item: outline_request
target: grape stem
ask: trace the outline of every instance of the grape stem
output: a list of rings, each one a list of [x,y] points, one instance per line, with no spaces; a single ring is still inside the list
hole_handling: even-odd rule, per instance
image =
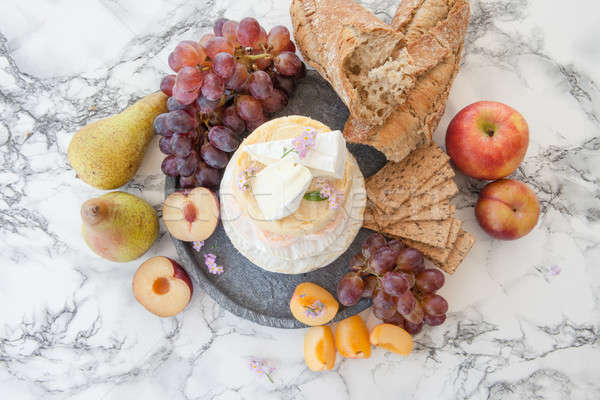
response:
[[[271,57],[273,57],[271,55],[265,52],[260,54],[254,55],[245,54],[245,55],[238,57],[244,61],[252,61],[264,58]]]

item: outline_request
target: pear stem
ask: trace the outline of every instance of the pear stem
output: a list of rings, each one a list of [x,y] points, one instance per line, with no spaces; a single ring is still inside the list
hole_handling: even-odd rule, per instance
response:
[[[82,205],[81,211],[81,215],[84,222],[89,225],[93,225],[97,224],[103,220],[107,216],[108,212],[108,207],[105,201],[100,199],[95,198],[87,201]]]

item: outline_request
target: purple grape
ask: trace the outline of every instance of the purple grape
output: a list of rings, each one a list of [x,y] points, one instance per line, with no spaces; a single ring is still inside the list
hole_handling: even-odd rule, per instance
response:
[[[187,112],[183,110],[176,110],[168,113],[166,119],[166,124],[168,129],[174,132],[178,133],[191,131],[193,129],[197,126],[197,121]]]
[[[176,75],[172,74],[168,75],[167,75],[161,80],[160,87],[161,91],[168,96],[172,96],[172,92],[175,81]]]
[[[192,150],[188,156],[184,158],[180,157],[176,157],[177,163],[177,168],[180,175],[186,177],[193,175],[198,165],[199,157],[195,150]]]
[[[248,83],[248,87],[250,94],[259,100],[263,100],[271,96],[273,89],[273,85],[270,76],[265,72],[260,70],[252,73],[249,78]]]
[[[223,25],[229,20],[226,18],[220,17],[222,18],[217,19],[214,24],[213,29],[215,36],[222,36],[222,31]]]
[[[166,136],[170,136],[174,133],[167,128],[167,113],[162,113],[164,114],[159,114],[154,120],[153,125],[155,132],[157,135]]]
[[[358,274],[350,272],[345,275],[341,279],[338,284],[337,291],[338,300],[345,306],[351,306],[357,303],[361,299],[364,287],[364,283]]]
[[[423,256],[421,252],[413,248],[404,248],[399,250],[400,251],[396,260],[396,270],[402,271],[406,272],[417,273],[424,268],[424,260]]]
[[[420,303],[417,301],[413,309],[410,313],[401,313],[406,320],[414,324],[417,324],[422,323],[424,316],[424,312],[422,307]]]
[[[239,146],[240,142],[235,134],[232,130],[227,127],[223,126],[213,126],[208,133],[208,138],[211,144],[218,149],[227,152],[232,152],[236,150]]]
[[[209,100],[216,101],[220,99],[224,93],[224,83],[222,79],[217,75],[213,73],[207,73],[204,78],[204,82],[201,91],[202,95]]]
[[[432,293],[440,289],[444,284],[445,278],[442,272],[436,269],[425,269],[416,276],[416,281],[415,286],[423,292],[428,293]]]
[[[178,176],[178,172],[176,158],[174,155],[171,155],[166,157],[163,161],[161,165],[161,169],[164,174],[170,176]]]
[[[236,63],[234,71],[232,75],[226,83],[226,88],[231,90],[240,91],[244,87],[249,76],[249,74],[246,68],[243,64]]]
[[[387,245],[399,254],[401,249],[405,248],[405,245],[399,240],[395,239],[388,241]]]
[[[273,60],[275,67],[280,74],[286,76],[294,76],[301,73],[302,64],[303,64],[296,54],[291,52],[285,51],[277,55]]]
[[[401,295],[409,289],[409,283],[407,279],[402,275],[397,272],[391,271],[385,273],[382,278],[382,288],[386,293],[396,297]]]
[[[247,122],[253,121],[257,121],[264,117],[261,103],[253,97],[248,95],[242,95],[237,98],[236,105],[236,110],[241,119]]]
[[[235,133],[239,135],[243,133],[246,129],[246,125],[244,121],[238,115],[234,105],[232,105],[224,109],[222,117],[223,124],[231,129]]]
[[[285,92],[288,96],[292,96],[296,88],[296,84],[293,78],[284,76],[279,74],[275,74],[273,80],[275,87],[280,89]]]
[[[167,101],[167,109],[170,111],[182,110],[189,106],[186,105],[181,103],[179,103],[174,97],[170,97]]]
[[[362,273],[366,268],[366,261],[362,255],[363,254],[356,254],[350,259],[349,264],[349,270],[353,272]]]
[[[446,319],[446,314],[441,315],[437,316],[434,316],[426,314],[425,313],[423,322],[430,326],[438,326],[444,323]]]
[[[193,141],[190,135],[183,133],[179,133],[173,135],[171,139],[171,153],[177,156],[182,158],[187,157],[191,153],[193,146]]]
[[[377,318],[382,319],[387,319],[393,317],[396,312],[396,305],[397,299],[394,297],[386,293],[382,290],[378,290],[373,297],[373,308]]]
[[[270,113],[275,113],[280,111],[284,109],[287,104],[288,100],[286,94],[282,91],[278,89],[273,89],[271,95],[267,98],[261,101],[262,106],[264,111]]]
[[[205,163],[209,166],[213,168],[220,169],[225,168],[228,162],[228,157],[226,153],[216,148],[209,143],[205,143],[201,148],[201,156]]]
[[[388,243],[385,239],[381,234],[377,233],[373,233],[365,239],[365,240],[362,244],[362,254],[366,259],[370,258],[373,253],[378,249],[386,245]]]
[[[379,285],[379,281],[377,277],[373,275],[369,275],[363,278],[364,284],[364,288],[362,296],[368,298],[373,297],[373,296]]]
[[[192,175],[187,177],[181,176],[180,175],[179,182],[179,186],[182,188],[192,188],[196,187],[196,181],[194,175]]]
[[[424,324],[425,323],[421,322],[417,324],[415,324],[407,320],[405,320],[405,324],[404,329],[409,333],[412,335],[416,335],[416,334],[420,333]]]
[[[171,137],[161,137],[159,141],[159,147],[160,151],[164,154],[169,155],[173,154],[171,146]]]
[[[215,111],[221,102],[219,100],[213,101],[209,100],[205,97],[200,95],[196,101],[196,105],[200,114],[209,114]]]
[[[428,293],[421,299],[421,304],[425,313],[432,316],[440,316],[446,314],[448,310],[448,303],[443,297],[436,294]]]
[[[196,184],[199,186],[210,188],[213,188],[218,186],[220,182],[220,175],[219,171],[215,169],[210,167],[204,162],[200,161],[197,168],[195,176]]]
[[[382,275],[387,272],[392,270],[394,267],[396,258],[394,250],[390,249],[390,248],[386,246],[377,249],[373,254],[369,260],[369,268],[379,275]]]
[[[405,324],[405,320],[403,316],[400,314],[396,312],[391,318],[383,319],[383,322],[386,323],[391,324],[404,328]]]
[[[246,127],[249,132],[252,132],[266,122],[267,122],[267,117],[263,114],[261,114],[257,120],[247,121],[246,123]]]
[[[234,57],[230,54],[225,52],[217,53],[213,61],[213,70],[215,74],[222,78],[226,80],[230,78],[234,74],[236,62]]]
[[[416,299],[411,291],[408,290],[399,296],[398,295],[397,310],[400,314],[405,315],[410,314],[414,309],[416,303]]]

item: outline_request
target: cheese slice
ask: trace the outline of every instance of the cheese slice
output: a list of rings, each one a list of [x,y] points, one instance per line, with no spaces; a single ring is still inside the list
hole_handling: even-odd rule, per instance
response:
[[[250,181],[253,194],[257,202],[258,206],[266,220],[277,220],[285,217],[297,211],[299,207],[304,194],[308,188],[312,180],[312,175],[308,168],[299,163],[299,157],[295,154],[290,154],[284,158],[267,166],[254,177]]]
[[[347,152],[344,138],[340,131],[334,131],[330,132],[322,132],[317,134],[315,140],[315,146],[308,151],[305,157],[299,160],[300,163],[308,168],[314,177],[333,177],[337,179],[342,179],[344,175]],[[248,145],[245,145],[245,149],[253,159],[263,164],[268,165],[279,162],[286,151],[293,147],[292,144],[293,138],[288,139],[272,141]],[[289,153],[285,158],[289,157],[293,153]]]

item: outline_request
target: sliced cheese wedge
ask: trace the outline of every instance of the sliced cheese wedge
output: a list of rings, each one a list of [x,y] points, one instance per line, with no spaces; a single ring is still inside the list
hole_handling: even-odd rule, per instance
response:
[[[259,208],[263,214],[265,220],[276,220],[281,219],[297,211],[299,207],[304,194],[308,188],[312,180],[312,175],[308,168],[299,163],[299,157],[295,154],[290,154],[284,158],[267,166],[254,177],[250,181],[253,194],[257,202]]]
[[[342,179],[344,175],[347,152],[345,141],[340,131],[333,131],[317,133],[315,140],[315,146],[309,150],[306,156],[298,161],[308,168],[314,177],[333,177],[337,179]],[[269,165],[280,161],[284,153],[291,148],[293,139],[286,139],[246,145],[245,149],[253,159],[265,165]]]

